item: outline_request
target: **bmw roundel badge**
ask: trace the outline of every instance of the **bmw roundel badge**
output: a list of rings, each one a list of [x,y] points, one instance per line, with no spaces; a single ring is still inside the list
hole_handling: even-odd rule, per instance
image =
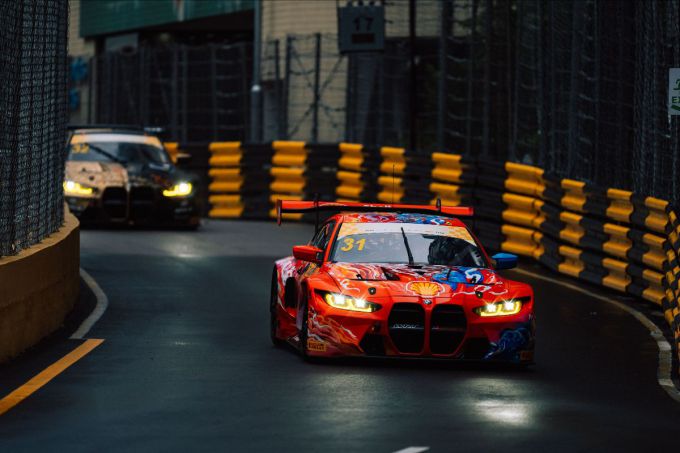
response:
[[[423,301],[425,305],[430,305],[432,304],[432,300],[430,299],[424,299]]]

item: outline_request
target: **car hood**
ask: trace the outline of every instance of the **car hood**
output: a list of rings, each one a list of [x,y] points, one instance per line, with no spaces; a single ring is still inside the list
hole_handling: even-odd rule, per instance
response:
[[[125,167],[116,163],[92,162],[68,161],[66,164],[65,176],[67,180],[72,180],[76,182],[90,186],[98,187],[115,186],[123,186],[127,184],[128,180],[128,173]]]
[[[410,266],[403,264],[382,264],[326,263],[325,270],[333,279],[344,294],[374,299],[398,297],[432,298],[449,298],[457,296],[489,300],[505,297],[513,290],[508,282],[491,269],[436,265],[418,266]]]
[[[140,185],[148,185],[166,188],[172,186],[174,179],[181,176],[171,165],[158,165],[131,163],[124,165],[112,162],[67,161],[66,166],[66,179],[90,186],[104,188],[110,186]]]

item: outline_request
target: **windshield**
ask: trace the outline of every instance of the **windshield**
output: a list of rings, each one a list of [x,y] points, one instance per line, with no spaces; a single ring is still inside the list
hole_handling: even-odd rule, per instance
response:
[[[130,142],[94,142],[87,142],[75,143],[70,146],[70,151],[69,160],[76,161],[106,162],[129,163],[149,163],[161,165],[168,164],[170,160],[163,148],[151,144]]]
[[[417,224],[409,223],[343,223],[340,229],[331,254],[331,261],[355,263],[402,263],[474,267],[488,267],[481,250],[467,229],[460,226]]]

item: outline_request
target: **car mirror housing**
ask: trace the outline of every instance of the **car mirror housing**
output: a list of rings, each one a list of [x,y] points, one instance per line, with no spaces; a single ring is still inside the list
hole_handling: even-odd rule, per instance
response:
[[[497,253],[491,257],[495,264],[495,268],[499,270],[512,269],[516,267],[518,262],[518,256],[513,254],[507,253]]]
[[[317,264],[321,264],[323,260],[323,250],[313,246],[306,245],[293,246],[293,255],[296,259],[304,261],[308,261]]]

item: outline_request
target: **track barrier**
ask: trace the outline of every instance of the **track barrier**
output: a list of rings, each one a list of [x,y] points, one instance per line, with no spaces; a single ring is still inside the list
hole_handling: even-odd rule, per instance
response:
[[[601,188],[579,181],[556,177],[538,167],[510,162],[489,162],[451,153],[437,152],[425,155],[402,148],[390,147],[372,147],[350,143],[317,144],[295,141],[276,141],[269,143],[216,142],[200,145],[171,144],[172,152],[210,152],[207,164],[209,216],[213,218],[265,219],[275,217],[274,207],[277,199],[313,199],[316,195],[321,200],[372,201],[434,204],[439,197],[445,205],[472,205],[476,210],[471,226],[482,242],[492,251],[505,251],[532,258],[555,271],[595,284],[633,295],[656,305],[661,309],[674,334],[676,350],[680,344],[680,311],[678,303],[680,295],[680,219],[669,202],[614,188]],[[303,217],[299,214],[288,217],[295,220]]]

